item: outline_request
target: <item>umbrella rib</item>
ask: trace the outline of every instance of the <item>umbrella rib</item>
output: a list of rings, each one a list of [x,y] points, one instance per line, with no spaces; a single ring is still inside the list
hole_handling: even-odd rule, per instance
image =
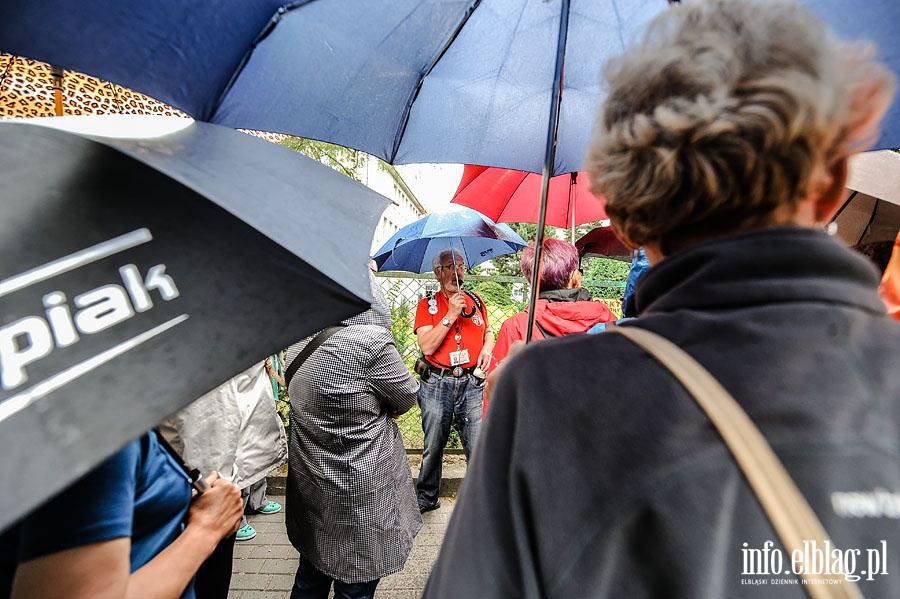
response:
[[[10,59],[6,66],[3,73],[0,77],[0,89],[2,89],[3,84],[6,80],[9,75],[9,73],[13,66],[15,62],[16,58],[14,54],[9,54]]]
[[[415,87],[412,91],[403,111],[403,120],[402,124],[398,129],[393,142],[390,155],[387,162],[393,164],[399,150],[400,143],[404,135],[410,119],[411,108],[420,92],[425,79],[432,71],[448,50],[450,46],[455,40],[476,9],[480,6],[482,0],[475,0],[467,10],[457,27],[445,42],[443,46],[437,54],[435,58],[424,72],[420,76]]]
[[[231,90],[250,58],[257,45],[267,37],[287,12],[294,10],[315,0],[296,0],[296,1],[278,8],[276,12],[268,22],[250,45],[249,48],[233,72],[231,77],[226,85],[213,105],[208,118],[201,119],[212,122],[225,97]]]
[[[840,208],[835,214],[831,220],[833,221],[837,219],[849,205],[856,196],[858,192],[854,190],[849,196],[848,198]]]

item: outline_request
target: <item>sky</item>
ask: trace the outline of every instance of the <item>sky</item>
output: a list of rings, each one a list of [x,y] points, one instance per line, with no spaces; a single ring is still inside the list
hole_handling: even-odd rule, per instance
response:
[[[460,164],[411,164],[394,166],[424,207],[430,212],[446,210],[459,184],[464,166]]]

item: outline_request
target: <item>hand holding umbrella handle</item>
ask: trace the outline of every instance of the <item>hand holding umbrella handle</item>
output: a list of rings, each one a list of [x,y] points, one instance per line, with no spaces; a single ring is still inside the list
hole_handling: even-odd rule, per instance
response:
[[[477,308],[473,305],[471,309],[471,311],[466,311],[468,310],[464,309],[461,311],[461,315],[465,318],[471,318],[476,312]]]
[[[192,469],[189,473],[191,480],[191,485],[194,490],[196,490],[197,494],[201,494],[210,489],[210,485],[202,476],[198,469]]]

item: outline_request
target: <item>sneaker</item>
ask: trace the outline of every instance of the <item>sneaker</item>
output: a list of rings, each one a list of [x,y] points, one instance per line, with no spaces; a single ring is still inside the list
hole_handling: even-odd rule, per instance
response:
[[[257,531],[249,524],[240,527],[236,533],[236,541],[246,541],[252,539],[257,535]]]
[[[281,504],[273,501],[269,501],[267,505],[257,512],[260,514],[274,514],[280,512],[282,508]]]

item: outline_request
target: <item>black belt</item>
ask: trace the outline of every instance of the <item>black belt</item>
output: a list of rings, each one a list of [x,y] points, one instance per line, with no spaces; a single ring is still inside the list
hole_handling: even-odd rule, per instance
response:
[[[437,367],[429,363],[431,368],[432,373],[443,377],[447,375],[459,378],[473,373],[474,367],[466,368],[457,367],[453,368],[445,368]]]

